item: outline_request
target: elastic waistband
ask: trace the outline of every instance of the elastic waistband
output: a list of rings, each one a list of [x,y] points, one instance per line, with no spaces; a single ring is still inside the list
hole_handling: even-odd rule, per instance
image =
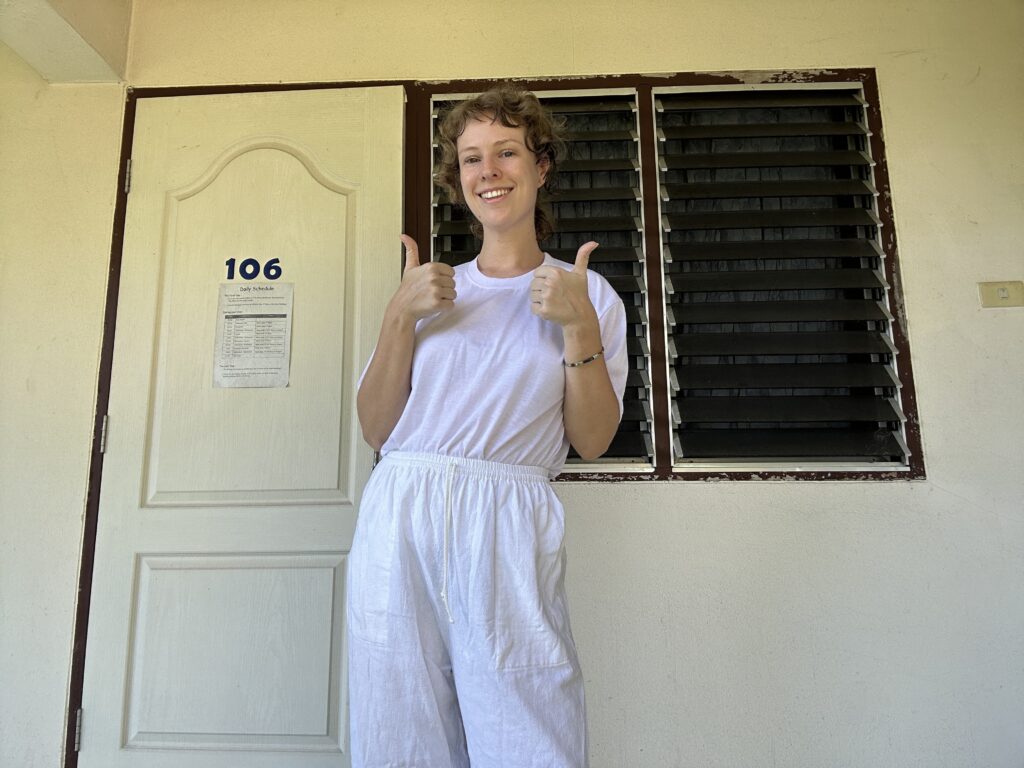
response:
[[[436,454],[398,451],[391,451],[382,458],[381,465],[389,463],[396,465],[413,466],[443,470],[455,469],[461,474],[506,478],[524,481],[547,482],[550,475],[549,471],[543,467],[512,464]]]

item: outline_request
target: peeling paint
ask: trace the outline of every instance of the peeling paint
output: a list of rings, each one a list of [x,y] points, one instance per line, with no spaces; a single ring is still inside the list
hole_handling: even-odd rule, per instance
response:
[[[838,73],[833,70],[822,69],[820,70],[815,70],[795,71],[779,73],[766,82],[779,83],[797,83],[814,82],[824,77],[835,77]]]
[[[757,85],[757,84],[798,83],[815,82],[823,78],[838,76],[838,71],[827,69],[794,71],[788,70],[751,70],[724,72],[701,72],[695,73],[707,77],[712,77],[727,83]]]
[[[598,472],[566,473],[555,478],[554,482],[559,484],[623,482],[685,482],[716,483],[741,481],[784,482],[831,481],[837,482],[854,481],[920,481],[925,479],[923,474],[917,474],[912,470],[898,471],[818,471],[810,469],[804,471],[780,470],[757,472],[699,472],[679,471],[661,474],[655,473],[602,473]],[[908,427],[914,422],[908,419]]]

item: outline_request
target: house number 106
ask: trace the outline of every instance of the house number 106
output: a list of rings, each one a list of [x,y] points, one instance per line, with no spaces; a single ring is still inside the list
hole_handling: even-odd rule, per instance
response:
[[[260,261],[249,257],[238,264],[238,273],[244,280],[251,280],[259,276],[261,270]],[[283,272],[278,258],[274,258],[265,263],[262,268],[262,274],[266,280],[277,280]],[[236,258],[226,260],[227,272],[227,280],[235,279]]]

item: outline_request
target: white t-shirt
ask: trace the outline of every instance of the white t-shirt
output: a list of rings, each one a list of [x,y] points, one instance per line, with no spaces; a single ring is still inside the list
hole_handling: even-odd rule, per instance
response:
[[[382,448],[382,455],[392,451],[414,451],[547,468],[553,477],[562,469],[570,446],[564,432],[563,411],[565,379],[562,327],[531,313],[529,295],[533,272],[510,278],[493,278],[482,274],[475,260],[455,267],[456,297],[453,308],[417,322],[410,397],[402,416]],[[606,364],[621,413],[627,370],[625,310],[621,299],[601,275],[588,270],[588,290],[599,319]],[[568,269],[572,266],[545,254],[544,264]]]

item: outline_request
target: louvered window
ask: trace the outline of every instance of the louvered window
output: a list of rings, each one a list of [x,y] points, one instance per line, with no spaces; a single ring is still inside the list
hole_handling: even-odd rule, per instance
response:
[[[816,477],[924,477],[912,375],[898,283],[897,253],[873,70],[844,70],[833,72],[634,76],[522,83],[566,121],[570,152],[560,171],[559,191],[550,200],[557,233],[541,247],[559,258],[572,262],[579,244],[592,239],[602,244],[590,260],[622,296],[628,312],[630,369],[623,422],[599,470],[610,477],[767,477],[802,471]],[[474,257],[479,249],[463,212],[435,192],[427,220],[407,215],[407,228],[425,239],[429,225],[434,257],[455,265]],[[410,87],[410,116],[420,126],[432,126],[449,101],[488,88],[488,81]],[[424,128],[411,128],[410,184],[428,189],[430,158],[417,153]],[[412,199],[425,211],[424,197]]]
[[[858,88],[656,93],[665,282],[675,424],[674,447],[676,462],[722,460],[873,461],[904,463],[908,450],[902,436],[902,421],[884,274],[863,100]]]

